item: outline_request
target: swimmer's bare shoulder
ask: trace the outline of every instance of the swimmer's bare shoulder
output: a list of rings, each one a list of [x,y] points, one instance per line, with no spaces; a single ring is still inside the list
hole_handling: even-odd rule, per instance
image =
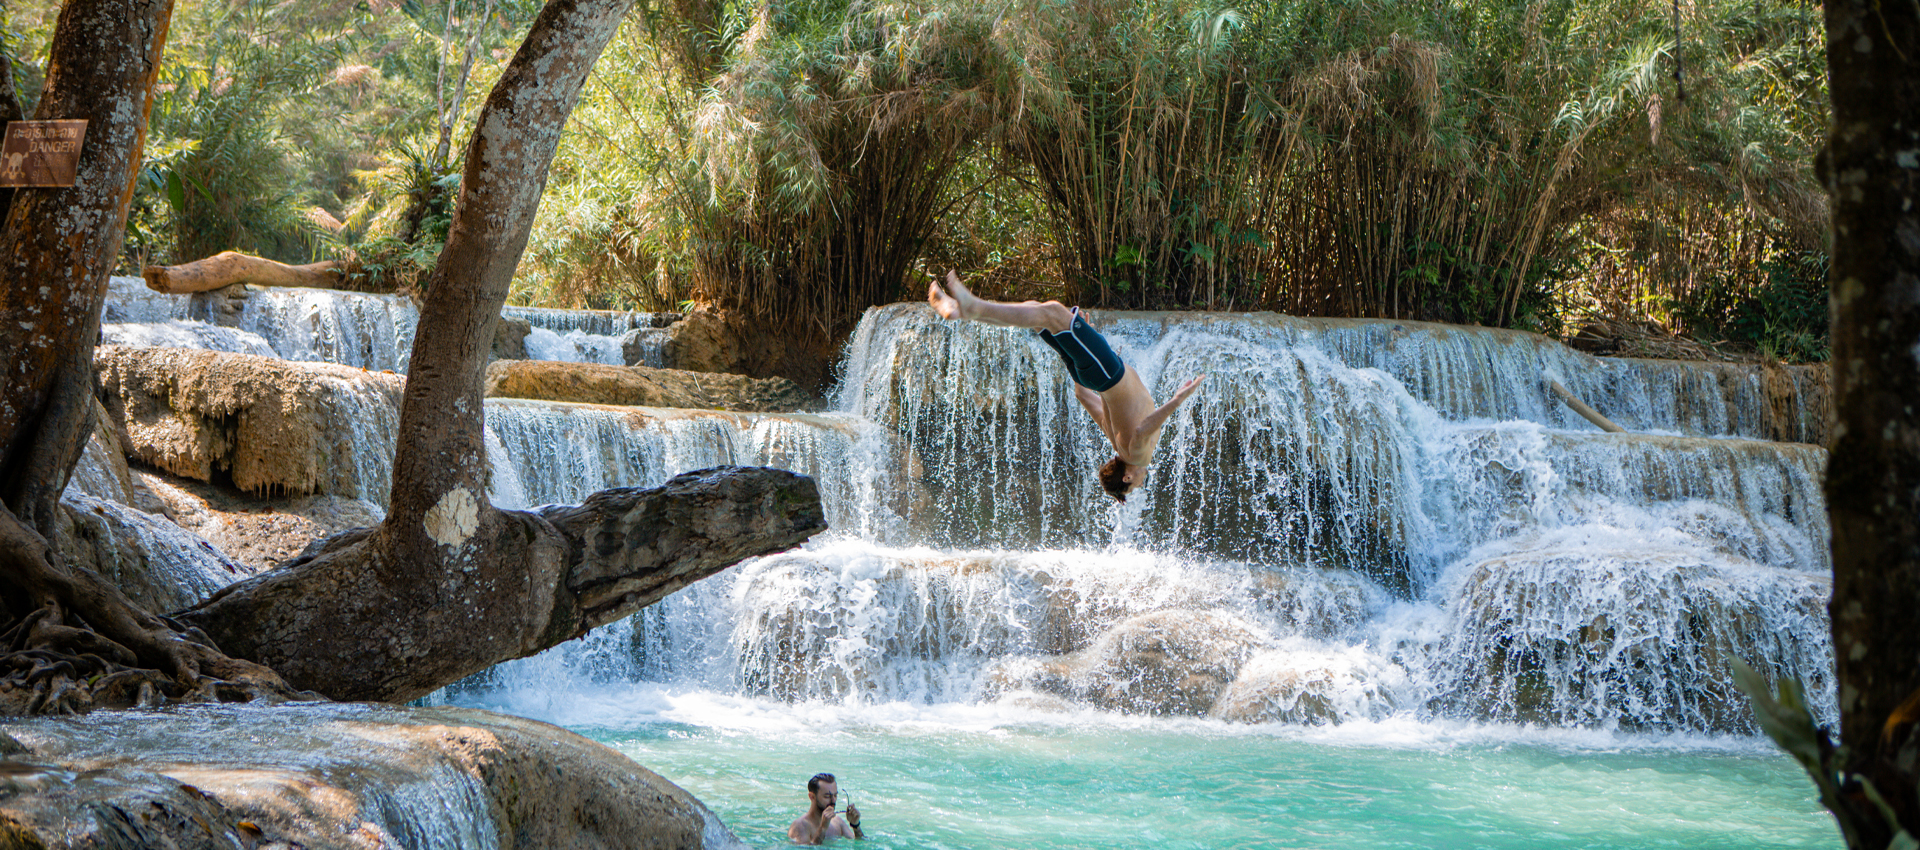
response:
[[[856,838],[861,837],[842,815],[836,814],[823,830],[824,834],[816,838],[814,834],[814,828],[805,815],[798,818],[790,825],[787,835],[789,842],[800,845],[815,845],[823,843],[825,839],[838,838]]]

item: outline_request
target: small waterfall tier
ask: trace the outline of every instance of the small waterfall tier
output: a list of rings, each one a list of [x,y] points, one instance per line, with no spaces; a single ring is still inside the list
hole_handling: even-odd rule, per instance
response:
[[[678,318],[680,314],[507,306],[502,309],[502,316],[526,321],[534,327],[562,333],[577,331],[598,336],[617,337],[634,330],[663,328]]]
[[[136,347],[166,347],[199,349],[274,357],[281,356],[266,339],[254,333],[194,320],[171,319],[151,322],[102,323],[100,344]]]
[[[112,277],[102,336],[108,344],[181,347],[273,355],[288,360],[322,362],[404,373],[418,320],[418,308],[409,297],[302,288],[249,288],[241,296],[222,293],[175,295],[152,292],[139,277]],[[663,367],[667,327],[678,314],[507,307],[502,316],[528,322],[532,329],[525,340],[528,357],[536,359]]]
[[[899,535],[893,496],[868,472],[891,463],[889,442],[881,430],[858,418],[837,414],[769,414],[610,406],[511,399],[487,400],[487,446],[493,469],[493,502],[504,507],[524,508],[544,504],[578,503],[594,492],[613,487],[655,487],[681,472],[721,465],[762,465],[787,469],[814,477],[819,482],[830,526],[888,540]]]
[[[299,288],[250,288],[239,298],[220,293],[174,295],[152,292],[140,278],[112,277],[103,319],[103,339],[107,344],[184,347],[269,355],[296,361],[321,362],[404,373],[418,319],[418,309],[407,297]]]
[[[238,317],[238,327],[267,339],[284,359],[322,362],[404,373],[411,353],[419,309],[405,296],[352,293],[292,288],[267,288],[251,291]]]
[[[532,328],[526,342],[529,358],[536,359],[663,367],[667,327],[679,314],[524,307],[507,306],[502,312],[503,316],[528,322]]]
[[[200,704],[160,710],[101,711],[82,717],[0,718],[0,731],[20,761],[9,761],[9,846],[114,847],[253,847],[406,848],[413,850],[498,850],[503,847],[637,846],[719,850],[746,848],[711,811],[684,790],[604,745],[547,724],[481,711],[355,703],[292,703],[277,705]]]

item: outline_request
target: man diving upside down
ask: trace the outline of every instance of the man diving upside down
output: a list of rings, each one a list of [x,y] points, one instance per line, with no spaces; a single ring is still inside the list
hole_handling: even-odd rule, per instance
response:
[[[929,283],[928,302],[942,319],[967,319],[993,325],[1038,329],[1040,338],[1061,355],[1075,384],[1075,395],[1113,445],[1116,455],[1099,469],[1098,477],[1104,490],[1121,502],[1143,480],[1167,418],[1195,391],[1205,375],[1193,378],[1180,387],[1166,404],[1157,406],[1137,372],[1119,359],[1101,334],[1088,324],[1077,307],[1069,308],[1057,301],[1012,303],[989,301],[974,296],[950,269],[943,285],[938,280]]]

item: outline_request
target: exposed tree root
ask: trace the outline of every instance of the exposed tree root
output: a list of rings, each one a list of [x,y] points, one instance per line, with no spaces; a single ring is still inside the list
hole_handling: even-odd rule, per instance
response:
[[[269,668],[225,655],[200,631],[145,612],[91,570],[68,568],[44,539],[0,505],[0,586],[7,604],[0,618],[0,715],[77,714],[100,708],[150,707],[168,703],[195,702],[279,701],[316,697],[294,690]]]

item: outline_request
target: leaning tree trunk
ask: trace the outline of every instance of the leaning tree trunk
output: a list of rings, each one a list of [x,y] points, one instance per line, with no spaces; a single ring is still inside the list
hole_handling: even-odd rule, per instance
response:
[[[1832,203],[1833,249],[1831,271],[1835,424],[1826,490],[1832,522],[1834,583],[1831,610],[1842,738],[1826,768],[1841,780],[1835,813],[1851,847],[1881,850],[1901,831],[1920,837],[1920,619],[1920,377],[1920,4],[1864,0],[1827,0],[1826,13],[1833,125],[1826,176]]]
[[[88,123],[74,187],[17,190],[0,226],[0,459],[0,651],[0,712],[82,710],[88,707],[187,696],[215,698],[285,692],[285,686],[269,671],[228,658],[135,606],[96,573],[68,565],[54,544],[60,496],[92,426],[92,354],[109,273],[119,250],[172,4],[170,0],[70,0],[60,13],[50,53],[46,86],[35,115],[41,119],[86,119]]]
[[[477,118],[449,238],[428,284],[401,409],[390,512],[379,528],[335,540],[310,560],[232,587],[181,616],[239,655],[267,664],[296,685],[339,699],[409,700],[506,659],[526,656],[623,615],[745,557],[788,547],[825,527],[812,480],[775,470],[726,470],[680,477],[658,491],[607,491],[580,507],[531,513],[498,511],[488,502],[488,466],[483,439],[483,387],[495,324],[526,242],[556,144],[589,70],[633,0],[552,0],[542,12]]]
[[[133,177],[141,157],[150,98],[172,5],[170,0],[75,0],[62,9],[51,50],[46,88],[35,115],[38,119],[73,118],[89,120],[75,186],[19,190],[0,231],[0,277],[7,320],[0,327],[0,499],[17,517],[44,535],[51,534],[54,508],[88,432],[92,387],[91,359],[109,274],[120,250]],[[102,44],[126,44],[134,47],[99,62]]]

